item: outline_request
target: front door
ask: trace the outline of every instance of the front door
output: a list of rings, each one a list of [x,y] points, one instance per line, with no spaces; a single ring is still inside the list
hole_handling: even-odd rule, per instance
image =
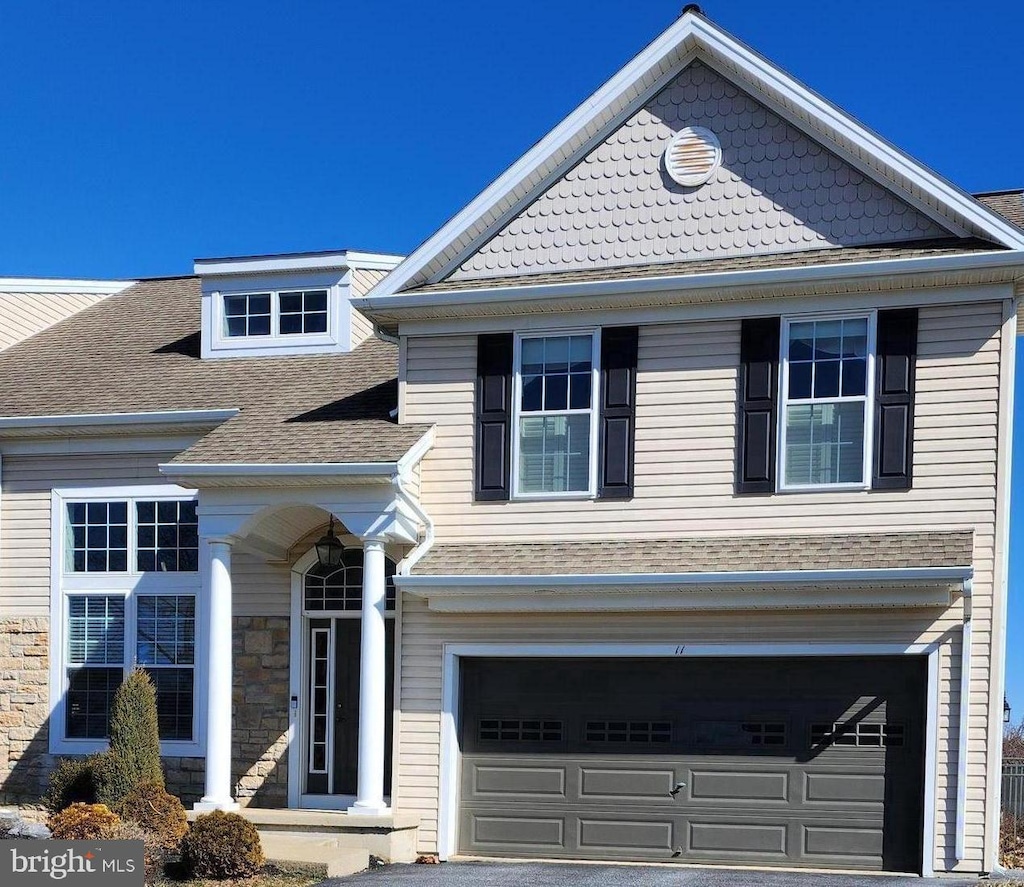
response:
[[[358,745],[361,620],[353,618],[309,619],[307,648],[309,652],[308,671],[309,681],[308,702],[306,795],[356,796],[358,780]],[[395,625],[393,618],[385,621],[386,656],[385,795],[390,793],[392,736],[393,732],[394,672],[393,668]]]

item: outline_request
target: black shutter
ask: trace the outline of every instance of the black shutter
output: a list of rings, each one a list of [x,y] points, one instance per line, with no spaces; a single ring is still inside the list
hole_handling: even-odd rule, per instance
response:
[[[735,490],[737,494],[761,494],[774,492],[775,485],[777,401],[778,397],[780,318],[743,319],[741,327],[740,368],[739,378]]]
[[[876,388],[874,449],[872,489],[910,489],[912,481],[915,368],[917,347],[918,311],[912,308],[879,311],[877,327]]]
[[[475,500],[480,501],[508,500],[510,496],[511,423],[512,405],[513,338],[512,333],[478,335],[477,352],[475,479]]]
[[[638,351],[638,327],[603,328],[601,333],[599,478],[598,485],[598,497],[604,499],[627,499],[633,497],[634,483],[634,462],[636,375]]]

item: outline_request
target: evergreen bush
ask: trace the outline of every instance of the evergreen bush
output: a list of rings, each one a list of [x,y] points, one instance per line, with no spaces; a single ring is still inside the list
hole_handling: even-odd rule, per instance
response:
[[[65,809],[50,815],[47,824],[51,831],[51,835],[54,840],[74,841],[109,839],[120,824],[120,818],[103,804],[73,803]]]
[[[165,784],[160,758],[160,747],[155,688],[148,674],[142,668],[135,668],[116,691],[112,704],[110,728],[110,746],[96,770],[97,799],[115,809],[132,790],[143,784],[154,784],[163,789]]]
[[[197,817],[181,844],[181,859],[186,873],[190,878],[222,880],[254,877],[263,868],[265,861],[258,832],[252,824],[237,814],[217,811]]]
[[[176,851],[188,830],[186,811],[178,798],[168,793],[162,786],[152,783],[143,783],[128,793],[118,806],[116,810],[122,820],[134,823],[153,836],[164,852],[169,853]]]
[[[97,801],[97,784],[96,772],[98,761],[96,755],[88,758],[60,758],[49,777],[48,790],[42,799],[45,807],[53,814],[77,802],[92,804]]]

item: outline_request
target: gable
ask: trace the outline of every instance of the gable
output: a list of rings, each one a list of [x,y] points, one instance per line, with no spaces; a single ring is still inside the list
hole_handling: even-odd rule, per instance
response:
[[[588,269],[927,240],[952,236],[950,232],[783,119],[702,61],[694,61],[568,172],[530,204],[446,278],[454,281],[512,275]],[[677,132],[688,126],[704,126],[716,135],[722,146],[722,162],[707,185],[684,188],[668,177],[663,158],[666,145]]]

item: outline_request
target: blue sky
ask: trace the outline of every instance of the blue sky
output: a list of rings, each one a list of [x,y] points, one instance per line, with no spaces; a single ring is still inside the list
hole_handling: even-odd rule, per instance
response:
[[[256,0],[176,3],[40,0],[0,6],[0,275],[131,277],[189,272],[193,257],[342,247],[409,252],[669,23],[682,8],[682,0],[521,0],[513,5],[483,2],[327,2]],[[1024,5],[1014,0],[969,4],[939,0],[863,0],[859,2],[707,0],[706,14],[940,173],[971,191],[1024,186],[1024,132],[1019,67]],[[1024,714],[1024,644],[1010,642],[1009,695],[1018,715]],[[1015,502],[1024,502],[1024,396],[1017,409]],[[1011,635],[1024,633],[1024,606],[1011,595]],[[1024,522],[1016,521],[1013,550],[1021,553]],[[1016,554],[1010,577],[1024,576],[1024,556]]]

